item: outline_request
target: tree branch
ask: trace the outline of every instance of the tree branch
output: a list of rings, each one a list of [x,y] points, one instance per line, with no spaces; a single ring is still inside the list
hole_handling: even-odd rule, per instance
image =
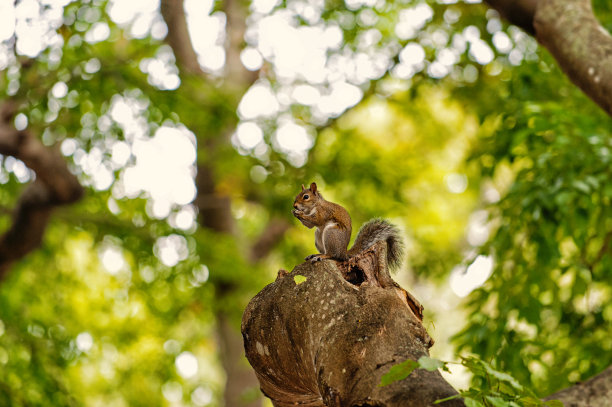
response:
[[[533,26],[533,20],[538,0],[484,0],[491,7],[495,9],[510,23],[519,27],[532,36],[535,35],[535,30]]]
[[[608,406],[612,405],[612,365],[601,373],[586,381],[560,391],[546,398],[546,400],[560,400],[565,406],[578,407],[603,406]]]
[[[612,116],[612,37],[598,21],[593,13],[590,0],[522,0],[518,1],[506,0],[485,0],[491,7],[497,10],[512,23],[535,35],[538,42],[548,49],[570,80],[603,109],[607,114]]]
[[[193,47],[189,33],[183,5],[183,0],[162,0],[160,7],[162,16],[168,28],[168,33],[166,37],[166,41],[173,50],[176,58],[178,68],[188,74],[200,75],[204,74],[198,61],[197,55]]]
[[[555,0],[541,0],[537,6],[534,22],[538,41],[548,49],[558,62],[561,68],[576,85],[610,115],[612,115],[612,36],[599,23],[593,13],[590,0],[559,1]]]
[[[246,30],[246,24],[248,9],[248,4],[243,0],[224,0],[224,9],[227,19],[226,31],[227,35],[225,47],[226,55],[226,59],[225,76],[228,83],[235,84],[246,89],[256,81],[259,72],[247,70],[241,61],[240,57],[245,41],[244,37]]]
[[[251,262],[256,262],[266,257],[282,239],[291,225],[286,219],[276,218],[277,219],[272,219],[256,241],[252,244],[250,252],[250,258]]]
[[[13,211],[13,220],[11,226],[0,238],[0,279],[4,276],[13,262],[23,257],[31,251],[39,247],[52,211],[55,207],[75,202],[83,196],[83,189],[77,179],[69,170],[63,158],[57,150],[44,146],[40,141],[27,131],[18,131],[13,127],[12,122],[16,107],[13,102],[5,102],[0,108],[0,154],[11,156],[21,160],[28,167],[36,173],[36,180],[24,189]]]

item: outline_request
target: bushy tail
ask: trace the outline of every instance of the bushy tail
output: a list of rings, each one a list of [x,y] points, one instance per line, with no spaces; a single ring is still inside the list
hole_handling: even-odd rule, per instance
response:
[[[386,241],[387,245],[387,263],[390,269],[397,269],[401,264],[403,255],[404,247],[400,232],[397,227],[383,219],[372,219],[363,225],[360,229],[353,245],[348,252],[350,257],[354,256],[370,247],[379,241]]]

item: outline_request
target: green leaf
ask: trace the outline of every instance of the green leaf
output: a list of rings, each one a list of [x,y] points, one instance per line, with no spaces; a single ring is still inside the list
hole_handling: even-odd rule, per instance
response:
[[[590,194],[590,186],[586,183],[583,181],[579,180],[575,180],[573,183],[573,186],[580,191],[588,194],[589,192]]]
[[[429,371],[434,371],[440,369],[442,369],[446,371],[450,371],[449,370],[446,365],[446,362],[441,361],[437,359],[428,357],[426,356],[422,356],[418,361],[420,367]]]
[[[542,401],[538,398],[536,397],[529,396],[525,397],[521,397],[519,400],[521,406],[528,407],[535,407],[540,406],[542,405]]]
[[[408,359],[396,365],[392,366],[390,370],[385,374],[381,377],[381,381],[379,386],[385,386],[404,379],[410,375],[415,369],[419,367],[419,363],[413,360]]]
[[[475,399],[469,398],[464,398],[464,402],[466,407],[485,407],[485,405],[481,402]]]
[[[564,407],[564,404],[559,400],[550,400],[545,402],[544,401],[544,406],[547,407]]]
[[[300,275],[296,275],[294,276],[293,277],[294,281],[296,285],[298,285],[306,281],[308,279],[304,276]]]
[[[509,407],[510,405],[511,404],[507,401],[499,397],[487,396],[486,395],[486,400],[490,402],[494,407]]]
[[[499,380],[508,383],[517,390],[522,391],[523,387],[516,379],[509,374],[497,371],[492,368],[487,364],[485,364],[485,369],[487,373]]]

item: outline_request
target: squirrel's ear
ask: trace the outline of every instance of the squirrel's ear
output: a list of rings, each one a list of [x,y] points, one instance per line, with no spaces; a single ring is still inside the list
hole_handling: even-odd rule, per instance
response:
[[[310,190],[314,193],[318,192],[317,191],[317,187],[316,183],[312,182],[310,186]]]
[[[303,184],[301,186],[303,192],[305,189],[306,189]]]

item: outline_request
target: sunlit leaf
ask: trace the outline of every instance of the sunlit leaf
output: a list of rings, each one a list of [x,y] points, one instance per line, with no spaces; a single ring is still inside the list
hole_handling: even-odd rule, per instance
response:
[[[425,369],[429,371],[434,371],[440,369],[447,371],[449,371],[446,363],[437,359],[428,357],[427,356],[423,356],[418,359],[419,367]]]
[[[419,363],[415,361],[409,359],[402,362],[391,367],[391,369],[381,377],[381,381],[378,386],[385,386],[404,379],[408,377],[415,369],[419,367]]]
[[[297,274],[293,276],[294,282],[298,285],[306,281],[307,279],[306,277],[298,274]]]

